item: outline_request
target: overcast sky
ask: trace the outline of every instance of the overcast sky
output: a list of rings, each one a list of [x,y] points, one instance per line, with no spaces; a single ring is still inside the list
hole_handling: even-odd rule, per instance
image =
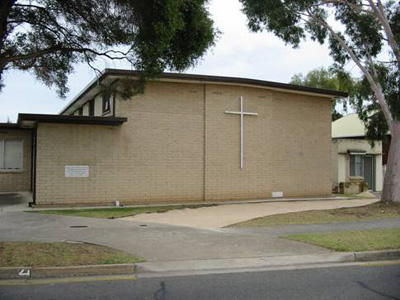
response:
[[[217,28],[223,32],[215,47],[209,50],[207,54],[195,68],[189,69],[187,73],[251,78],[288,83],[294,74],[299,73],[304,74],[313,69],[322,66],[330,66],[332,62],[326,46],[322,46],[312,41],[302,43],[299,49],[292,49],[270,33],[251,33],[246,26],[246,19],[241,10],[241,6],[238,0],[210,0],[210,12]],[[0,95],[0,122],[6,122],[8,118],[12,121],[16,120],[18,113],[41,113],[56,114],[95,77],[95,72],[85,65],[79,65],[69,79],[69,92],[65,101],[58,98],[55,92],[36,80],[29,73],[15,72],[5,72],[5,87]],[[97,66],[101,69],[108,68],[129,68],[129,66],[118,65],[114,62],[100,61]]]

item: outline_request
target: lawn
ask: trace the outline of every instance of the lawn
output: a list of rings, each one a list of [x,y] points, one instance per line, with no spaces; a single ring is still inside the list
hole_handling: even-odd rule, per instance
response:
[[[101,218],[110,219],[126,217],[132,216],[140,214],[153,213],[163,213],[172,210],[187,209],[185,208],[193,209],[202,207],[206,207],[215,206],[212,204],[200,204],[196,205],[184,205],[158,206],[136,207],[125,207],[103,208],[76,209],[50,210],[26,211],[31,213],[50,214],[60,215],[75,216],[82,217]]]
[[[368,251],[379,250],[400,249],[400,229],[375,229],[377,230],[355,231],[350,231],[327,233],[305,234],[284,236],[285,238],[324,247],[336,251]]]
[[[259,227],[292,224],[323,224],[335,222],[349,222],[353,221],[376,220],[390,218],[400,218],[400,203],[392,204],[385,204],[380,202],[360,207],[334,209],[328,210],[316,210],[267,216],[246,221],[228,226],[231,227]]]
[[[37,266],[35,267],[60,266],[93,265],[100,264],[112,264],[135,263],[144,261],[143,258],[136,257],[121,251],[116,250],[102,246],[82,243],[70,243],[62,242],[50,243],[28,242],[0,242],[0,267],[6,267]]]

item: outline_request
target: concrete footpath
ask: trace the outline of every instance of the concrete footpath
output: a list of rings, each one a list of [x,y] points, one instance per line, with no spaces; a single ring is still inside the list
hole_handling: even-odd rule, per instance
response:
[[[332,209],[346,207],[354,207],[367,205],[379,201],[373,197],[372,199],[334,200],[325,200],[317,201],[313,200],[299,201],[283,201],[242,204],[230,204],[192,209],[174,210],[163,213],[142,214],[131,217],[122,218],[121,220],[144,222],[172,225],[185,226],[195,228],[212,229],[221,228],[233,224],[260,217],[272,215],[297,212],[309,210],[319,210]]]

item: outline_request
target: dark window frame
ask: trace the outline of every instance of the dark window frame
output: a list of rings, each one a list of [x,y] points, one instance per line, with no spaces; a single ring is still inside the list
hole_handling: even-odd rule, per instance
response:
[[[351,177],[364,177],[364,155],[363,155],[354,154],[350,155],[350,172],[349,172]],[[357,163],[359,166],[359,168],[357,168]],[[358,163],[357,161],[358,159]]]
[[[94,116],[95,114],[95,102],[93,98],[92,101],[91,99],[88,103],[89,107],[89,113],[88,111],[89,116]]]
[[[102,110],[103,114],[111,112],[111,92],[104,91],[102,95]]]

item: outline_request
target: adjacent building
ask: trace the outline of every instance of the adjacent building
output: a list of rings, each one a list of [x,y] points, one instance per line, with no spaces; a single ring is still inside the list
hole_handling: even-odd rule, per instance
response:
[[[383,158],[382,147],[382,142],[376,140],[373,144],[365,138],[365,134],[366,130],[363,122],[359,119],[357,114],[350,114],[337,120],[332,123],[332,181],[333,189],[337,191],[344,191],[344,187],[347,186],[349,193],[355,193],[360,191],[359,186],[364,180],[367,184],[367,189],[374,191],[382,191],[383,185],[382,156]]]

